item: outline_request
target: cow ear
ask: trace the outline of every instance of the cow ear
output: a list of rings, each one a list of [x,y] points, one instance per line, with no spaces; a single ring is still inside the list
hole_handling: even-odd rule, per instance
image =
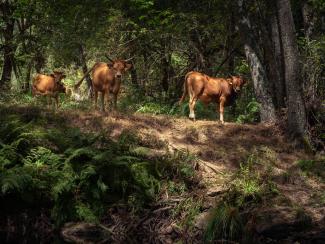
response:
[[[125,67],[125,71],[126,71],[132,68],[134,66],[130,63],[126,63]]]
[[[107,63],[107,64],[109,68],[113,68],[113,63]]]
[[[230,79],[231,78],[227,79],[228,83],[231,85],[233,85],[233,79],[232,78]]]

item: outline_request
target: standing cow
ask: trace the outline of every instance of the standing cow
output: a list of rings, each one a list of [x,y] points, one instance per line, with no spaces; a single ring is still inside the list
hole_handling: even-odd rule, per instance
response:
[[[98,92],[101,92],[101,108],[103,112],[105,110],[104,101],[106,96],[107,103],[109,103],[109,94],[113,94],[113,99],[114,107],[116,110],[117,101],[117,97],[120,89],[122,74],[132,68],[132,64],[127,60],[111,60],[110,58],[111,63],[96,63],[82,78],[75,86],[75,90],[79,87],[86,76],[92,71],[92,88],[94,93],[95,105],[95,109],[97,109]]]
[[[49,99],[49,105],[51,101],[51,98],[55,98],[56,108],[58,108],[59,98],[58,99],[59,93],[64,93],[66,92],[66,88],[62,81],[66,76],[62,72],[56,71],[55,71],[50,75],[38,74],[34,77],[32,87],[32,95],[35,96],[39,95],[42,96],[47,96]]]
[[[203,103],[207,105],[211,102],[219,103],[220,121],[224,124],[224,106],[230,105],[234,100],[237,94],[241,89],[245,82],[242,78],[237,76],[233,76],[229,79],[208,77],[210,76],[197,72],[190,72],[185,75],[184,90],[183,95],[179,103],[183,101],[188,94],[189,96],[189,105],[190,111],[189,118],[195,120],[195,114],[194,110],[197,100],[200,99]]]

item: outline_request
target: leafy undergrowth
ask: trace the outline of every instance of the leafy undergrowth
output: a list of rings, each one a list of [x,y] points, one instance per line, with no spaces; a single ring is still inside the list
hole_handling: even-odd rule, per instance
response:
[[[96,111],[64,110],[57,112],[31,107],[15,107],[1,108],[1,143],[0,150],[1,164],[0,187],[5,219],[1,217],[0,228],[15,229],[10,235],[27,235],[22,230],[28,226],[38,230],[37,240],[53,238],[54,229],[69,221],[82,221],[102,224],[109,233],[109,242],[140,243],[195,243],[224,241],[254,243],[290,241],[316,240],[320,235],[306,232],[320,227],[324,220],[324,156],[308,156],[293,146],[278,127],[263,124],[253,125],[228,123],[222,125],[213,121],[199,120],[194,123],[186,119],[170,116],[143,114],[132,114],[116,112],[100,113]]]
[[[117,208],[126,212],[131,219],[143,215],[146,210],[154,207],[159,200],[169,193],[171,200],[174,195],[185,199],[181,201],[184,206],[175,211],[174,218],[184,213],[189,205],[188,199],[194,202],[195,196],[191,197],[189,193],[198,180],[192,165],[195,159],[186,153],[171,153],[165,148],[165,144],[156,142],[161,150],[157,153],[144,145],[145,141],[140,142],[140,135],[128,130],[123,131],[114,142],[102,130],[95,133],[86,133],[70,126],[64,117],[39,109],[30,107],[19,110],[13,110],[9,108],[1,108],[0,129],[0,198],[1,206],[0,237],[10,240],[28,239],[38,241],[49,241],[53,236],[47,234],[69,221],[81,221],[99,223],[108,216],[108,212]],[[187,216],[184,225],[191,222],[194,216]],[[30,227],[26,218],[36,220]],[[39,225],[43,226],[44,230],[40,229]],[[21,231],[26,228],[30,231]]]

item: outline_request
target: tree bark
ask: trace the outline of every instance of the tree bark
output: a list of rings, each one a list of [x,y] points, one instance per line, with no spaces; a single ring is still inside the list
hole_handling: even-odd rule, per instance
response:
[[[310,140],[307,133],[307,125],[305,105],[302,93],[302,85],[300,68],[299,61],[298,63],[299,58],[298,47],[295,32],[294,20],[293,19],[290,2],[289,0],[278,0],[276,1],[279,19],[280,28],[280,32],[282,41],[284,58],[285,70],[285,76],[287,97],[288,117],[288,127],[294,135],[298,138],[303,139],[303,142],[308,142],[308,146]]]
[[[250,68],[253,81],[254,88],[257,100],[261,105],[261,112],[260,110],[261,117],[261,121],[266,122],[272,122],[276,121],[276,116],[275,109],[269,89],[269,82],[267,78],[265,68],[261,62],[260,53],[256,40],[251,29],[250,21],[246,15],[247,11],[243,4],[244,4],[243,0],[237,0],[238,7],[240,19],[239,24],[239,28],[245,42],[244,47],[245,54]]]
[[[275,96],[276,100],[277,108],[284,108],[285,106],[285,98],[286,96],[285,87],[284,70],[283,55],[281,39],[278,20],[278,17],[275,8],[275,12],[271,14],[270,19],[271,36],[272,46],[272,51],[275,64],[275,78],[274,76]]]
[[[79,44],[79,51],[81,64],[83,72],[85,75],[88,71],[87,63],[86,61],[86,57],[83,46],[82,44]],[[92,89],[92,81],[89,74],[85,77],[86,80],[88,89]]]
[[[23,92],[26,93],[30,90],[30,79],[33,62],[33,60],[30,60],[29,64],[28,62],[28,66],[26,72],[25,80],[23,86]]]
[[[138,80],[137,71],[135,67],[134,66],[135,60],[133,60],[133,62],[132,67],[130,71],[131,77],[131,81],[133,85],[137,88],[139,88]]]
[[[309,2],[307,1],[305,1],[302,6],[302,14],[303,18],[304,30],[305,36],[308,41],[311,39],[314,32],[316,20],[316,16],[313,12],[313,10]]]
[[[5,1],[1,3],[0,4],[0,9],[2,13],[2,16],[5,26],[3,33],[4,40],[3,51],[3,62],[2,75],[0,81],[0,86],[9,86],[9,83],[11,79],[11,75],[13,70],[14,60],[13,38],[14,36],[14,20],[12,14],[13,11],[9,1]]]

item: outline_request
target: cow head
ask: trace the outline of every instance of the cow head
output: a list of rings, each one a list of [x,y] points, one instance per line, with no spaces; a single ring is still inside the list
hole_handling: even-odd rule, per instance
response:
[[[240,92],[240,91],[242,87],[246,82],[242,77],[238,76],[231,76],[231,79],[229,79],[229,84],[232,85],[233,90],[237,93]]]
[[[66,76],[63,72],[55,71],[50,75],[53,77],[56,84],[56,90],[59,92],[64,93],[66,92],[66,88],[64,84],[63,84],[61,80],[65,78]]]
[[[112,63],[110,63],[108,64],[111,69],[113,70],[115,78],[117,79],[121,79],[123,74],[124,73],[133,67],[134,66],[130,63],[128,62],[131,60],[112,60],[110,59]]]

